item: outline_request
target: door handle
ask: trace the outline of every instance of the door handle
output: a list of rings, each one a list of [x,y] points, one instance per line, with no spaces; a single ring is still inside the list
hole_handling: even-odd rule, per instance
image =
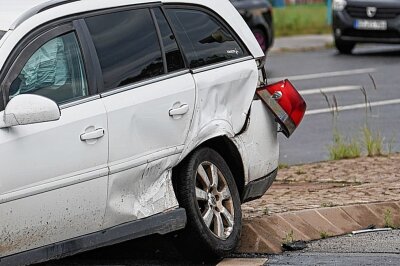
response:
[[[105,132],[103,128],[100,128],[93,131],[81,134],[80,139],[82,140],[80,141],[85,141],[98,139],[104,136],[105,134]]]
[[[182,104],[180,107],[172,109],[169,110],[169,115],[172,116],[177,116],[186,114],[189,110],[189,105],[185,104]]]

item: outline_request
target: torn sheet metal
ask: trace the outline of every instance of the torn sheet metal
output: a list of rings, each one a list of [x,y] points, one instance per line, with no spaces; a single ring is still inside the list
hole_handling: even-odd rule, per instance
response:
[[[142,218],[148,217],[161,212],[178,207],[178,203],[172,185],[172,173],[171,168],[173,164],[178,159],[179,155],[173,155],[122,172],[116,173],[110,176],[109,189],[109,194],[106,213],[104,226],[105,228]]]

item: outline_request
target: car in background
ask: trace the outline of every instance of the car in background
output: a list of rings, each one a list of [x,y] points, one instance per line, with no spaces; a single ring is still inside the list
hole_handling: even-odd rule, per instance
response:
[[[368,0],[334,0],[332,5],[333,13],[333,31],[336,47],[340,53],[350,54],[357,43],[385,43],[400,44],[400,1],[396,0],[378,0],[374,1]]]
[[[252,31],[260,45],[262,49],[265,53],[272,47],[274,41],[274,37],[273,18],[272,6],[268,0],[230,0],[232,3],[242,16]]]

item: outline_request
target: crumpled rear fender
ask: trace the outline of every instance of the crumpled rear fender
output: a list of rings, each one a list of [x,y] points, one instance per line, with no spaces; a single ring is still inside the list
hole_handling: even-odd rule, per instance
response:
[[[274,116],[262,102],[261,100],[254,100],[251,106],[251,110],[246,130],[241,134],[235,136],[232,139],[241,155],[245,173],[245,184],[266,176],[278,168],[279,160],[279,143],[277,138],[278,126]]]

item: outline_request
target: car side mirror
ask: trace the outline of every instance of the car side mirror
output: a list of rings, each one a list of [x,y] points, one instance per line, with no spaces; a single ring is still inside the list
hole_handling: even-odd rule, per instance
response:
[[[52,100],[48,98],[42,96],[30,94],[20,94],[22,95],[15,96],[7,105],[4,111],[0,113],[0,128],[6,128],[19,125],[26,125],[45,122],[55,121],[60,119],[61,113],[58,105]]]

